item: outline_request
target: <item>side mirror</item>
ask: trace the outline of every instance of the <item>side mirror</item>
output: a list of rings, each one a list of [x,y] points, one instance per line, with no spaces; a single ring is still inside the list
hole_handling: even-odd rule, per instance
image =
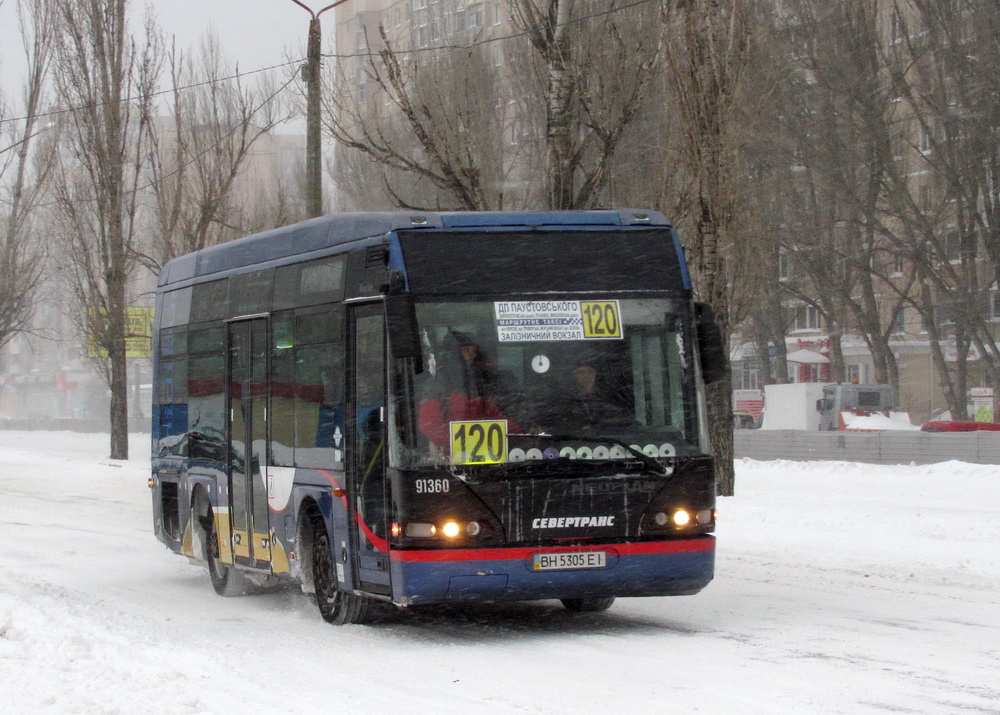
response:
[[[415,305],[412,295],[408,293],[394,293],[385,296],[384,302],[388,340],[392,357],[397,358],[415,358],[415,372],[419,374],[422,370],[422,352],[415,311]]]
[[[702,376],[705,384],[712,384],[721,380],[725,377],[728,360],[728,355],[723,342],[721,331],[714,319],[714,314],[710,306],[705,303],[695,303],[695,318],[699,351]]]

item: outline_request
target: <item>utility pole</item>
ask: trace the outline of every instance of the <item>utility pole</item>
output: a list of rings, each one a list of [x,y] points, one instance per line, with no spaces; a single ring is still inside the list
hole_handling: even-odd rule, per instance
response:
[[[302,68],[303,79],[307,86],[306,121],[306,201],[308,216],[313,217],[321,216],[323,212],[321,123],[320,117],[321,105],[321,48],[322,32],[319,17],[322,13],[346,2],[348,0],[339,0],[315,12],[298,0],[291,1],[309,12],[311,17],[307,45],[307,62]]]

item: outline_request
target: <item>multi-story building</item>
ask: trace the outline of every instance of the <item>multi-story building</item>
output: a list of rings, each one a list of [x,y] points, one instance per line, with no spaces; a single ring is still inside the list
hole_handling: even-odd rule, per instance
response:
[[[996,203],[988,189],[997,182],[986,157],[997,156],[997,113],[981,104],[993,82],[988,74],[976,79],[976,64],[999,53],[996,35],[974,29],[994,26],[1000,15],[995,3],[882,2],[775,2],[777,35],[787,41],[794,95],[779,111],[784,143],[796,143],[788,152],[786,182],[799,204],[784,213],[776,290],[783,295],[787,373],[777,377],[794,381],[890,381],[898,383],[902,404],[918,422],[950,408],[967,406],[997,385],[996,254],[990,252]],[[736,387],[757,387],[760,360],[774,360],[749,343],[734,350]]]

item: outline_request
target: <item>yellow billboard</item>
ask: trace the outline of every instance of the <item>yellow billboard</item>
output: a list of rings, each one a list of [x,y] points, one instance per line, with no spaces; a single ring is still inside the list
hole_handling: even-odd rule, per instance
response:
[[[127,358],[152,358],[151,338],[154,309],[149,307],[126,308],[125,341]],[[106,351],[97,344],[93,337],[93,331],[88,331],[88,352],[90,357],[107,357]],[[92,312],[90,321],[94,322],[94,316]]]

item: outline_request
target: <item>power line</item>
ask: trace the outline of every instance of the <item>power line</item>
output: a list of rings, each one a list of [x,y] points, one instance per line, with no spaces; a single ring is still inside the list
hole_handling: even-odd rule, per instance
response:
[[[277,64],[244,72],[237,72],[227,76],[208,79],[187,85],[160,90],[150,93],[154,97],[229,81],[289,66],[302,64],[305,60],[301,59]],[[40,113],[32,115],[36,118],[42,118],[63,115],[86,109],[90,109],[115,103],[133,101],[130,99],[122,99],[109,102],[93,103]],[[30,118],[27,116],[5,119],[0,119],[0,124],[24,121]],[[292,82],[289,81],[282,85],[282,89]]]
[[[391,50],[394,54],[402,55],[445,50],[469,50],[476,47],[498,42],[521,38],[529,34],[527,30],[495,37],[485,38],[462,44],[457,43],[436,45],[418,48]],[[564,23],[554,25],[554,28],[571,26],[584,23],[599,18],[615,14],[661,0],[635,0],[634,2],[614,7],[570,20]],[[364,51],[344,54],[340,53],[324,53],[322,57],[338,59],[367,58],[378,57],[379,52]]]
[[[240,128],[240,124],[237,123],[217,141],[213,143],[171,171],[135,188],[123,191],[126,195],[134,195],[151,188],[166,179],[176,175],[193,164],[232,137],[235,132]],[[261,101],[257,108],[258,109],[273,99],[289,85],[295,79],[294,75],[267,97]],[[73,198],[73,202],[97,202],[97,197]],[[47,207],[56,205],[60,202],[56,200],[37,204],[36,207]]]
[[[178,87],[155,91],[150,95],[155,97],[176,92],[229,81],[290,66],[300,66],[307,61],[302,58],[244,72],[239,72],[223,77],[214,78]],[[492,43],[521,38],[528,34],[527,29],[516,33],[476,40],[468,43],[455,43],[408,49],[392,50],[395,54],[403,55],[448,50],[469,50]],[[660,0],[634,0],[636,1],[568,21],[562,26],[571,26],[624,11]],[[87,104],[35,114],[36,118],[53,117],[102,106],[108,103]],[[333,59],[371,58],[380,56],[377,52],[366,51],[350,53],[324,53],[321,57]],[[29,116],[0,119],[0,125],[28,120]],[[125,102],[131,100],[123,99],[114,101]],[[286,82],[282,87],[287,87],[290,82]]]

